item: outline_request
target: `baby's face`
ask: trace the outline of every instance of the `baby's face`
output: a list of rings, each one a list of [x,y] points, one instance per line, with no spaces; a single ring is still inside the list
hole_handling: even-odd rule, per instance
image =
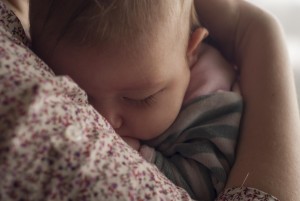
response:
[[[80,48],[64,46],[58,47],[53,60],[51,63],[57,67],[53,70],[59,74],[69,74],[88,94],[90,103],[107,119],[119,135],[123,136],[132,137],[143,140],[147,140],[156,137],[166,130],[173,122],[177,116],[181,107],[185,92],[189,82],[190,72],[186,59],[186,51],[183,44],[179,44],[179,42],[166,37],[152,42],[149,46],[141,45],[133,51],[126,50],[119,48]]]

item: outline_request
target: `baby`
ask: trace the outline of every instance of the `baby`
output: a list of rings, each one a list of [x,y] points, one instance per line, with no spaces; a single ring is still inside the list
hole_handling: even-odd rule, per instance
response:
[[[44,0],[32,0],[30,7],[30,31],[32,38],[32,48],[53,70],[58,75],[68,75],[82,88],[86,91],[90,102],[108,121],[118,134],[147,160],[153,163],[171,180],[177,185],[186,189],[194,199],[212,200],[224,187],[234,156],[234,151],[241,111],[241,99],[239,95],[230,91],[235,79],[235,74],[232,66],[211,46],[202,42],[208,34],[207,30],[199,25],[192,0],[113,0],[109,1],[101,0]]]

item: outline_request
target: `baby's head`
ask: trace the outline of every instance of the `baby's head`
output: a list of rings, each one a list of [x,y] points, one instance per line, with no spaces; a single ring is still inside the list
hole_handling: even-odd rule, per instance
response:
[[[143,140],[151,139],[158,136],[170,126],[178,115],[190,79],[190,62],[196,51],[198,45],[206,35],[206,30],[202,28],[196,29],[197,22],[192,0],[59,0],[30,0],[30,29],[33,48],[40,57],[53,69],[56,74],[70,75],[87,93],[91,103],[111,124],[119,135],[133,137]]]

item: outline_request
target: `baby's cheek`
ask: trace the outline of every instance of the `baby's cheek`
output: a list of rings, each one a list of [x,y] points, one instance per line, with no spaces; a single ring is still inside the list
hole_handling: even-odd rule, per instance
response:
[[[173,103],[175,102],[171,103],[170,103],[163,107],[155,111],[150,115],[149,116],[150,118],[144,122],[146,129],[147,136],[144,136],[150,139],[152,139],[157,137],[164,133],[172,124],[175,120],[179,112],[181,106],[178,106]]]
[[[137,139],[144,140],[149,140],[157,137],[164,133],[172,124],[175,120],[181,108],[184,93],[177,88],[179,87],[174,87],[174,90],[166,90],[156,97],[155,101],[150,105],[145,108],[134,111],[134,118],[130,121],[134,135]]]

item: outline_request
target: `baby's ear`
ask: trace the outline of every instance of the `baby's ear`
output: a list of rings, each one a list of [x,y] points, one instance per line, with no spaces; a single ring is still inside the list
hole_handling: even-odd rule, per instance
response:
[[[196,29],[191,33],[191,34],[189,39],[187,51],[187,56],[189,63],[193,63],[192,62],[197,53],[197,48],[202,41],[208,36],[208,31],[204,27],[200,27]]]

